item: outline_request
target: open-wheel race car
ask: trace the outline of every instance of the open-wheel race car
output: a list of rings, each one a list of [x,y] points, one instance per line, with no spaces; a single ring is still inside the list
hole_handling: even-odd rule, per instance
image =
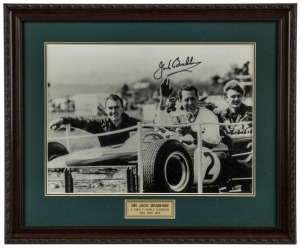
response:
[[[130,168],[129,174],[127,170],[127,193],[242,193],[253,194],[252,134],[245,134],[223,135],[217,143],[213,144],[206,141],[210,136],[204,137],[210,127],[220,129],[221,124],[209,123],[211,124],[198,123],[168,126],[138,123],[138,126],[103,134],[88,134],[81,137],[89,137],[113,134],[117,132],[123,132],[134,131],[129,139],[124,144],[106,147],[97,147],[75,152],[71,152],[58,141],[65,138],[48,138],[48,176],[55,171],[60,172],[62,184],[64,184],[65,193],[76,193],[76,187],[80,187],[80,183],[90,184],[89,189],[84,193],[102,193],[91,189],[101,181],[97,175],[102,174],[101,169],[106,168],[112,170],[117,167]],[[197,131],[197,141],[186,142],[177,132],[170,129],[180,127],[190,127]],[[75,180],[74,175],[80,173],[86,174],[85,180]],[[68,136],[67,139],[77,139],[81,136]],[[51,181],[48,177],[48,188]]]

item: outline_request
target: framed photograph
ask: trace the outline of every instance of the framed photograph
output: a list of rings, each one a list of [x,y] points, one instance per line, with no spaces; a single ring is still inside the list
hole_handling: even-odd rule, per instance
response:
[[[6,243],[260,243],[296,243],[295,218],[295,156],[296,4],[262,5],[23,5],[5,4],[5,82],[6,166]]]
[[[255,43],[45,43],[47,113],[46,125],[50,128],[47,134],[48,159],[47,168],[47,195],[64,194],[100,194],[145,193],[184,194],[193,193],[222,195],[226,192],[230,195],[251,194],[255,195],[254,164],[255,152],[253,142],[255,115],[254,101],[255,97]]]

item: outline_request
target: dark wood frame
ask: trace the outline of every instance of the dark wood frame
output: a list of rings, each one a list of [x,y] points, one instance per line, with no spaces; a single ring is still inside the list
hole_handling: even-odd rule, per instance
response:
[[[296,202],[295,198],[296,174],[295,170],[296,162],[296,39],[296,4],[239,5],[24,5],[4,4],[5,59],[5,186],[5,243],[12,243],[296,243]],[[23,112],[22,105],[23,99],[22,92],[22,26],[25,21],[273,21],[277,22],[279,29],[278,42],[279,48],[278,79],[278,94],[279,106],[277,111],[278,115],[278,130],[279,196],[279,226],[275,228],[170,228],[163,230],[159,228],[78,228],[25,228],[22,222],[23,195],[22,190],[23,148],[24,144],[22,126]]]

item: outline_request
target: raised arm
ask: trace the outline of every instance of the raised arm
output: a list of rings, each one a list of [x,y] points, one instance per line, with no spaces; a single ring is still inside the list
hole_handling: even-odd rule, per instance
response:
[[[101,131],[100,128],[103,123],[103,120],[99,119],[93,119],[81,117],[61,117],[50,122],[49,124],[49,128],[55,130],[57,130],[61,125],[65,125],[70,124],[72,128],[73,127],[81,129],[92,133],[99,132]]]
[[[173,88],[170,88],[170,79],[166,78],[167,79],[164,79],[160,86],[160,101],[158,107],[161,110],[165,110],[166,106],[166,104],[168,97],[172,94],[173,90]]]

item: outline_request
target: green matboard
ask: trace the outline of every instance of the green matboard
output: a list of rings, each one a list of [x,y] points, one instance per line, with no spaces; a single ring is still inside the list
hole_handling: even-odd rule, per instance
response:
[[[278,223],[277,163],[276,154],[277,114],[277,24],[273,22],[144,22],[138,23],[127,22],[25,22],[23,32],[23,50],[24,128],[24,224],[28,227],[49,226],[166,226],[177,227],[181,226],[190,227],[196,226],[207,227],[237,226],[246,227],[275,227]],[[256,148],[256,197],[228,197],[211,196],[207,197],[199,196],[170,197],[98,196],[72,196],[44,197],[44,190],[45,179],[44,152],[45,143],[44,136],[44,113],[46,106],[44,106],[44,42],[256,42],[256,115],[257,119]],[[170,220],[125,220],[124,215],[124,199],[176,199],[176,219]]]

